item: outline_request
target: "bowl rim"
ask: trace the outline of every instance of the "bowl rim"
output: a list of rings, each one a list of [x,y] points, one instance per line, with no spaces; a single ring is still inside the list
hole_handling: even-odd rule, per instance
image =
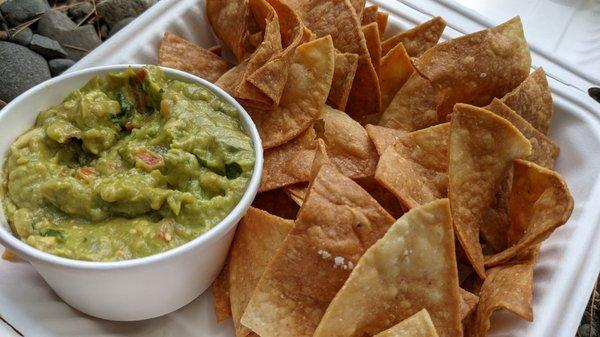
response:
[[[177,77],[181,80],[202,85],[206,87],[222,99],[233,105],[238,111],[240,120],[253,143],[255,162],[252,175],[241,198],[232,210],[222,220],[207,231],[190,241],[180,246],[155,254],[144,257],[127,260],[106,262],[78,260],[54,255],[30,246],[16,237],[12,232],[4,213],[4,206],[0,204],[0,243],[20,256],[30,261],[45,263],[73,269],[100,270],[125,269],[146,266],[184,254],[192,250],[226,234],[232,226],[237,225],[237,221],[249,208],[257,193],[261,178],[263,166],[263,150],[260,136],[256,127],[247,111],[231,96],[222,89],[207,80],[183,71],[167,67],[159,66],[168,78]],[[112,72],[125,70],[130,67],[137,70],[150,64],[117,64],[115,65],[101,66],[88,68],[64,74],[50,79],[31,88],[13,100],[2,109],[0,109],[0,123],[4,116],[10,114],[18,106],[44,88],[84,75],[104,75]],[[4,161],[1,166],[0,179],[4,179]],[[0,124],[0,130],[9,126]],[[69,93],[64,93],[65,98]]]

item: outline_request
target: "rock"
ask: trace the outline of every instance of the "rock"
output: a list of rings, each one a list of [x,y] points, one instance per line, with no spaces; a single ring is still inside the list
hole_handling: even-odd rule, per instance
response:
[[[596,329],[591,326],[591,325],[586,323],[579,326],[577,334],[580,337],[586,337],[590,336],[593,337],[598,337],[598,333]],[[590,330],[591,328],[591,332]]]
[[[65,14],[59,11],[55,10],[50,10],[43,14],[37,24],[38,29],[38,33],[45,36],[50,37],[57,32],[64,31],[68,31],[72,30],[76,28],[76,24]]]
[[[73,21],[64,14],[55,10],[50,10],[44,14],[38,23],[38,34],[40,34],[58,41],[68,54],[68,58],[76,61],[82,58],[90,51],[99,45],[101,41],[95,29],[92,25],[84,25],[77,28]]]
[[[69,59],[53,59],[48,62],[48,63],[52,76],[57,76],[61,74],[73,65],[76,63],[73,60]]]
[[[0,5],[0,10],[8,22],[14,26],[15,26],[28,20],[39,14],[43,13],[50,9],[47,0],[8,0]]]
[[[86,16],[93,11],[94,6],[89,2],[85,1],[86,2],[81,2],[76,4],[69,8],[68,12],[74,19],[78,20],[82,19]]]
[[[112,29],[110,31],[109,37],[111,37],[134,20],[136,18],[132,17],[128,17],[128,18],[123,19],[113,25]]]
[[[37,34],[33,34],[31,42],[29,46],[32,50],[40,54],[49,58],[63,58],[67,56],[66,52],[57,41],[41,35]]]
[[[17,34],[11,37],[10,41],[24,46],[28,46],[31,41],[33,36],[33,31],[29,28],[25,28]]]
[[[48,64],[42,56],[23,46],[13,43],[0,41],[0,77],[2,80],[2,85],[0,85],[0,99],[6,102],[10,101],[26,90],[50,78],[50,73]]]
[[[111,27],[124,18],[137,16],[156,3],[156,0],[104,0],[97,5],[97,12]]]

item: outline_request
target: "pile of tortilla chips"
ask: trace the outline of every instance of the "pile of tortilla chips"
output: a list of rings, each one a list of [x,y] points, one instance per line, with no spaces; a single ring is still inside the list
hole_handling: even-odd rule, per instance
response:
[[[446,22],[438,17],[397,35],[386,34],[388,16],[375,5],[366,6],[364,0],[207,0],[207,13],[213,29],[223,44],[223,58],[220,45],[205,49],[167,32],[160,47],[159,64],[191,72],[217,84],[239,101],[251,115],[263,141],[265,162],[259,195],[239,224],[226,265],[213,286],[218,321],[231,317],[237,336],[300,336],[333,337],[367,336],[482,337],[488,333],[491,313],[502,308],[532,321],[533,269],[541,243],[569,219],[574,202],[562,177],[552,170],[560,149],[548,136],[553,111],[552,100],[543,69],[530,73],[531,59],[519,17],[489,29],[439,43]]]

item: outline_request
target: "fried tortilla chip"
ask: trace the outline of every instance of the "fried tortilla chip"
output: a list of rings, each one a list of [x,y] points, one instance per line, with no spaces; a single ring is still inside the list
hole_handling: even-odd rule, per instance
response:
[[[330,302],[347,279],[351,270],[366,249],[382,237],[394,220],[370,195],[350,179],[341,174],[332,164],[325,163],[319,170],[311,184],[294,226],[262,277],[246,309],[241,322],[262,337],[281,336],[311,336]]]
[[[359,17],[349,0],[291,0],[287,2],[299,13],[306,26],[319,37],[331,35],[335,48],[344,53],[353,53],[359,55],[358,65],[351,93],[345,111],[353,117],[379,113],[380,105],[380,96],[378,78],[370,58],[365,38],[360,25]]]
[[[478,106],[486,105],[495,97],[501,97],[516,87],[528,76],[531,63],[531,58],[528,46],[524,36],[521,20],[517,17],[498,26],[457,38],[435,46],[421,55],[413,64],[418,73],[431,82],[434,87],[439,90],[443,98],[442,102],[437,108],[438,120],[444,121],[456,103],[462,102]]]
[[[11,251],[7,249],[5,249],[2,255],[2,259],[12,262],[26,262],[26,261],[22,259],[15,254]]]
[[[386,54],[381,60],[381,64],[379,74],[381,92],[382,110],[385,111],[387,109],[395,95],[411,76],[414,71],[410,58],[401,42]]]
[[[460,287],[461,303],[460,307],[461,315],[461,321],[464,321],[467,317],[473,313],[476,308],[480,298],[476,295]]]
[[[375,337],[439,337],[436,331],[430,316],[426,309],[424,309],[394,326],[374,336]]]
[[[486,107],[486,109],[504,118],[513,124],[530,142],[532,146],[532,154],[525,159],[535,163],[546,168],[552,169],[559,154],[559,147],[552,140],[532,126],[531,124],[495,97],[491,104]]]
[[[389,38],[382,42],[382,55],[386,55],[389,51],[400,43],[401,43],[405,46],[406,50],[411,57],[418,57],[426,51],[437,44],[446,26],[446,22],[440,17],[436,17],[411,29],[400,33]]]
[[[371,336],[383,331],[423,309],[427,309],[440,336],[445,337],[462,336],[462,327],[460,313],[460,299],[453,233],[448,199],[441,199],[414,209],[403,215],[388,231],[383,238],[370,247],[361,258],[344,285],[332,301],[315,332],[314,337],[336,337]]]
[[[387,28],[389,13],[385,12],[378,12],[377,15],[376,21],[378,24],[379,32],[381,37],[383,38]],[[386,55],[384,54],[383,53],[383,49],[382,51],[382,55]]]
[[[350,0],[349,2],[354,9],[357,16],[359,20],[361,19],[365,8],[366,2],[366,0]]]
[[[552,98],[544,70],[540,67],[535,71],[513,91],[505,95],[502,100],[505,104],[520,115],[532,125],[541,132],[547,135],[549,131],[551,120],[553,113],[553,105]]]
[[[217,322],[221,322],[231,317],[232,316],[230,298],[230,292],[229,277],[228,258],[223,267],[220,273],[216,279],[212,282],[213,308],[216,316]]]
[[[224,90],[231,95],[236,96],[237,88],[241,82],[244,74],[248,63],[247,60],[243,62],[230,69],[219,78],[215,83],[218,86]]]
[[[294,219],[296,218],[299,207],[293,199],[282,189],[277,189],[264,192],[258,193],[252,204],[253,207],[260,209],[279,217],[286,219]]]
[[[228,63],[223,59],[210,51],[194,44],[173,34],[166,32],[163,37],[159,51],[158,62],[159,65],[184,71],[205,79],[211,82],[217,81],[222,75],[228,71],[229,67]]]
[[[512,159],[527,157],[531,152],[531,146],[528,141],[517,129],[504,119],[486,110],[465,104],[457,104],[454,109],[450,130],[448,176],[449,176],[448,191],[452,212],[453,221],[457,237],[474,269],[481,278],[485,278],[484,261],[482,250],[479,240],[480,227],[486,226],[485,212],[493,202],[496,191],[501,184],[501,180],[512,166]]]
[[[296,49],[292,65],[289,70],[289,75],[278,107],[273,110],[265,110],[253,108],[247,109],[257,127],[265,149],[271,148],[285,143],[302,133],[319,117],[328,95],[332,80],[334,68],[334,50],[331,37],[324,37],[301,45]]]
[[[245,337],[251,332],[248,328],[240,324],[240,320],[259,280],[270,261],[281,245],[293,226],[293,221],[283,219],[252,207],[251,207],[239,223],[229,254],[229,276],[230,294],[232,318],[236,332],[236,337]]]
[[[222,46],[220,45],[216,45],[209,48],[208,47],[208,51],[209,51],[218,56],[222,56]]]
[[[306,193],[308,189],[308,183],[299,183],[297,184],[296,184],[284,187],[283,190],[297,205],[302,206]]]
[[[381,47],[378,24],[375,22],[369,24],[362,27],[363,34],[365,38],[371,61],[376,73],[379,74],[379,70],[381,61]]]
[[[395,195],[405,209],[410,209],[447,196],[448,184],[448,147],[450,128],[450,122],[414,132],[399,137],[397,141],[386,149],[380,158],[374,178],[378,181]]]
[[[206,0],[206,7],[207,16],[214,32],[225,44],[231,50],[238,61],[240,62],[247,58],[254,50],[254,46],[250,42],[250,36],[258,32],[259,28],[252,16],[250,9],[246,0]]]
[[[313,160],[317,143],[316,134],[312,127],[291,141],[275,148],[268,149],[264,151],[264,159],[263,172],[259,192],[262,192],[301,182],[309,181],[311,164]]]
[[[385,127],[374,125],[368,124],[365,128],[369,136],[374,144],[379,155],[382,155],[385,150],[389,146],[395,143],[397,139],[404,135],[408,134],[403,131]]]
[[[332,84],[327,101],[328,104],[344,112],[349,97],[358,64],[358,55],[351,53],[340,53],[336,51],[334,60],[335,66]]]
[[[363,13],[361,19],[361,25],[364,26],[374,22],[377,22],[377,14],[379,9],[379,5],[371,5],[364,8]]]
[[[384,187],[376,180],[372,177],[368,177],[364,178],[360,178],[355,181],[366,191],[391,215],[396,219],[400,218],[405,212],[401,205],[398,201],[396,197]]]
[[[508,235],[510,247],[495,255],[487,257],[485,262],[486,266],[495,266],[506,262],[518,255],[527,252],[547,238],[556,228],[564,224],[570,217],[573,207],[573,199],[565,182],[559,174],[528,161],[520,160],[514,160],[514,175],[512,189],[509,202],[509,215],[511,223]]]

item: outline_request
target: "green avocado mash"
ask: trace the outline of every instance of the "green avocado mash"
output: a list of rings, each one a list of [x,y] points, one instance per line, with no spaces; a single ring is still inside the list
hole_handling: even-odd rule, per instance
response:
[[[72,92],[62,103],[39,114],[34,128],[21,136],[13,143],[4,168],[4,209],[12,230],[24,242],[48,253],[75,259],[97,261],[112,261],[139,258],[168,250],[190,241],[211,228],[223,219],[239,201],[251,176],[254,165],[254,153],[251,139],[243,130],[236,109],[202,86],[166,79],[159,67],[148,66],[137,71],[130,68],[126,71],[92,79],[82,89]]]

